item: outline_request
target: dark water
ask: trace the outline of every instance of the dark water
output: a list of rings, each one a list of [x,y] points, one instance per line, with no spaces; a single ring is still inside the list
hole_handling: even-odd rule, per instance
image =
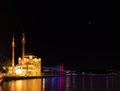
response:
[[[57,77],[43,78],[35,79],[23,80],[19,80],[5,81],[0,87],[0,91],[120,91],[120,75],[81,75],[77,76],[65,76]]]

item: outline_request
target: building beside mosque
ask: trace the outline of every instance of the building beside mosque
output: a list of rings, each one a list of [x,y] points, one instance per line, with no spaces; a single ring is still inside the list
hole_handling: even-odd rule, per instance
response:
[[[12,43],[12,66],[8,67],[8,71],[7,76],[41,76],[41,58],[36,57],[38,56],[32,55],[26,55],[25,52],[25,35],[26,34],[22,33],[22,57],[19,57],[18,60],[18,64],[15,65],[15,60],[14,62],[15,56],[15,41],[14,36],[13,34]]]

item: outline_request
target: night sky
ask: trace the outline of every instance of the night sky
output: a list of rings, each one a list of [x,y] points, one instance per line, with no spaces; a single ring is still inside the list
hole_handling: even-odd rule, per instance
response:
[[[116,4],[113,8],[111,4],[99,2],[81,2],[81,3],[66,1],[53,1],[49,2],[44,0],[42,1],[35,1],[37,0],[31,1],[25,1],[19,0],[21,1],[2,1],[0,4],[0,54],[5,56],[11,58],[11,41],[12,35],[14,32],[16,46],[15,47],[16,63],[18,57],[21,56],[21,36],[23,31],[25,33],[26,41],[25,50],[26,48],[26,53],[30,53],[42,58],[42,65],[47,66],[56,66],[63,63],[65,65],[65,69],[73,69],[77,70],[86,69],[120,69],[120,27],[120,19],[117,5]]]

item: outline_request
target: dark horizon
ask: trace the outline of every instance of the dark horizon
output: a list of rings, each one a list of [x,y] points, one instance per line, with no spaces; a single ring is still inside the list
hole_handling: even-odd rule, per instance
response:
[[[21,56],[21,40],[22,32],[24,32],[25,33],[26,41],[25,47],[26,53],[32,53],[37,56],[42,58],[42,65],[49,66],[54,66],[58,65],[62,63],[64,64],[66,69],[73,69],[77,70],[86,69],[120,69],[119,64],[120,66],[120,48],[119,23],[120,25],[119,19],[120,21],[119,15],[117,11],[117,8],[112,8],[108,5],[104,3],[105,4],[97,4],[99,3],[93,4],[92,2],[85,4],[87,3],[81,3],[81,5],[76,5],[75,2],[59,2],[49,3],[46,1],[29,1],[29,4],[27,1],[5,2],[4,1],[1,3],[0,20],[0,54],[8,57],[11,58],[11,46],[12,34],[14,33],[15,37],[15,41],[16,47],[15,46],[16,55],[15,53],[16,61],[19,56]]]

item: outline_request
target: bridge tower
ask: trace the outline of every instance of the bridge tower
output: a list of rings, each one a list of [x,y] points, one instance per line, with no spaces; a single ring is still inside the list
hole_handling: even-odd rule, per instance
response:
[[[62,64],[60,64],[60,75],[64,75],[64,65]]]

